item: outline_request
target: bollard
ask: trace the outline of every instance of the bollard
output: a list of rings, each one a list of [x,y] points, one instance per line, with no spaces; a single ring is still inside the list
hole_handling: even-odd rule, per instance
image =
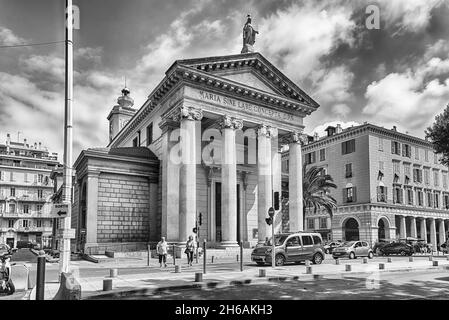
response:
[[[240,271],[243,272],[243,243],[244,242],[240,241]]]
[[[345,266],[345,271],[351,271],[352,267],[351,269],[351,265],[347,264]]]
[[[266,270],[264,269],[259,269],[259,277],[266,277]]]
[[[147,246],[148,257],[147,260],[147,266],[150,266],[151,250],[151,247],[149,243]]]
[[[387,262],[390,263],[392,262],[392,258],[387,258]]]
[[[363,264],[367,264],[368,262],[368,258],[363,258]]]
[[[433,261],[433,256],[429,256],[429,261]]]
[[[39,255],[37,259],[37,267],[36,288],[36,295],[35,299],[38,300],[44,300],[45,294],[45,269],[46,259],[45,255]]]
[[[204,239],[203,242],[203,273],[206,274],[206,239]]]
[[[312,274],[312,267],[310,266],[306,266],[306,274]]]
[[[310,260],[305,260],[305,266],[308,267],[310,266]]]
[[[413,262],[414,260],[414,258],[413,257],[409,257],[409,262]]]
[[[385,268],[385,264],[383,263],[379,263],[379,270],[384,270]]]
[[[335,264],[337,265],[341,264],[340,263],[339,259],[335,259]]]
[[[182,269],[181,270],[181,265],[175,265],[175,273],[181,273]]]
[[[195,282],[202,282],[203,280],[203,274],[201,273],[195,273]]]
[[[214,263],[214,256],[212,256],[211,259],[211,263]]]
[[[434,266],[438,266],[439,265],[438,261],[433,261],[432,265]]]
[[[107,278],[103,280],[103,291],[111,291],[112,289],[112,280],[111,278]]]
[[[110,278],[114,278],[117,277],[118,273],[118,269],[110,269]]]

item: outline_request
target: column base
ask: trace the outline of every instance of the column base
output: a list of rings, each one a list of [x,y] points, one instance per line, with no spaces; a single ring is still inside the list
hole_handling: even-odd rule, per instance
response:
[[[239,247],[239,244],[235,241],[222,241],[219,246],[219,248],[222,248],[227,249],[225,248]]]

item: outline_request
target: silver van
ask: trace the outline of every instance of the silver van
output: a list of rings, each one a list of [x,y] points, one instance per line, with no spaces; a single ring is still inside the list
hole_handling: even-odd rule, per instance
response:
[[[321,264],[325,257],[322,238],[319,233],[301,232],[289,233],[276,234],[274,238],[275,244],[275,265],[280,266],[290,262],[299,263],[308,260],[315,264]],[[258,246],[252,251],[251,260],[255,262],[259,265],[270,264],[272,263],[272,244],[270,239],[262,245]]]

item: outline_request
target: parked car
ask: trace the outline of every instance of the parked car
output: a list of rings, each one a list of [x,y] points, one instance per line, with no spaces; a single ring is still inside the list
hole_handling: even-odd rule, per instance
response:
[[[325,257],[322,238],[320,234],[318,233],[296,232],[298,233],[286,233],[275,235],[274,239],[275,249],[275,265],[280,266],[290,262],[299,263],[303,261],[310,260],[315,264],[321,264]],[[251,254],[251,260],[255,262],[259,265],[270,264],[272,263],[272,243],[270,239],[261,246],[255,248]]]
[[[409,255],[410,257],[414,252],[414,250],[412,245],[402,242],[394,242],[384,246],[380,249],[384,255],[399,254],[403,256]]]
[[[19,240],[16,245],[17,249],[28,248],[32,248],[30,249],[34,248],[34,244],[32,242],[28,241]]]
[[[447,242],[440,245],[440,251],[444,253],[448,253],[448,249]]]
[[[340,241],[333,241],[324,245],[324,250],[326,254],[331,254],[334,248],[338,247],[340,246],[342,242]]]
[[[6,244],[0,244],[0,256],[2,256],[9,253],[10,251],[10,247]]]
[[[382,247],[390,243],[390,241],[383,239],[375,243],[372,249],[375,254],[378,255],[382,255],[382,250],[381,252]]]
[[[374,255],[373,250],[371,249],[366,241],[350,241],[342,243],[342,245],[334,249],[332,255],[334,259],[345,257],[349,257],[350,259],[354,259],[358,257],[367,257],[372,259]]]

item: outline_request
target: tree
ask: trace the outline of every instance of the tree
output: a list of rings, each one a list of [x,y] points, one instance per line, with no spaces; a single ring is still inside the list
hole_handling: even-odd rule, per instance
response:
[[[449,103],[443,112],[435,117],[435,121],[432,126],[427,128],[425,132],[426,136],[432,143],[436,153],[442,154],[441,163],[449,167]]]
[[[329,174],[325,174],[324,168],[314,166],[307,170],[307,165],[303,165],[303,222],[305,228],[305,216],[307,208],[313,208],[315,213],[319,209],[324,208],[332,219],[333,215],[333,211],[337,206],[337,201],[329,193],[330,189],[336,189],[337,187],[333,182],[333,178]]]

